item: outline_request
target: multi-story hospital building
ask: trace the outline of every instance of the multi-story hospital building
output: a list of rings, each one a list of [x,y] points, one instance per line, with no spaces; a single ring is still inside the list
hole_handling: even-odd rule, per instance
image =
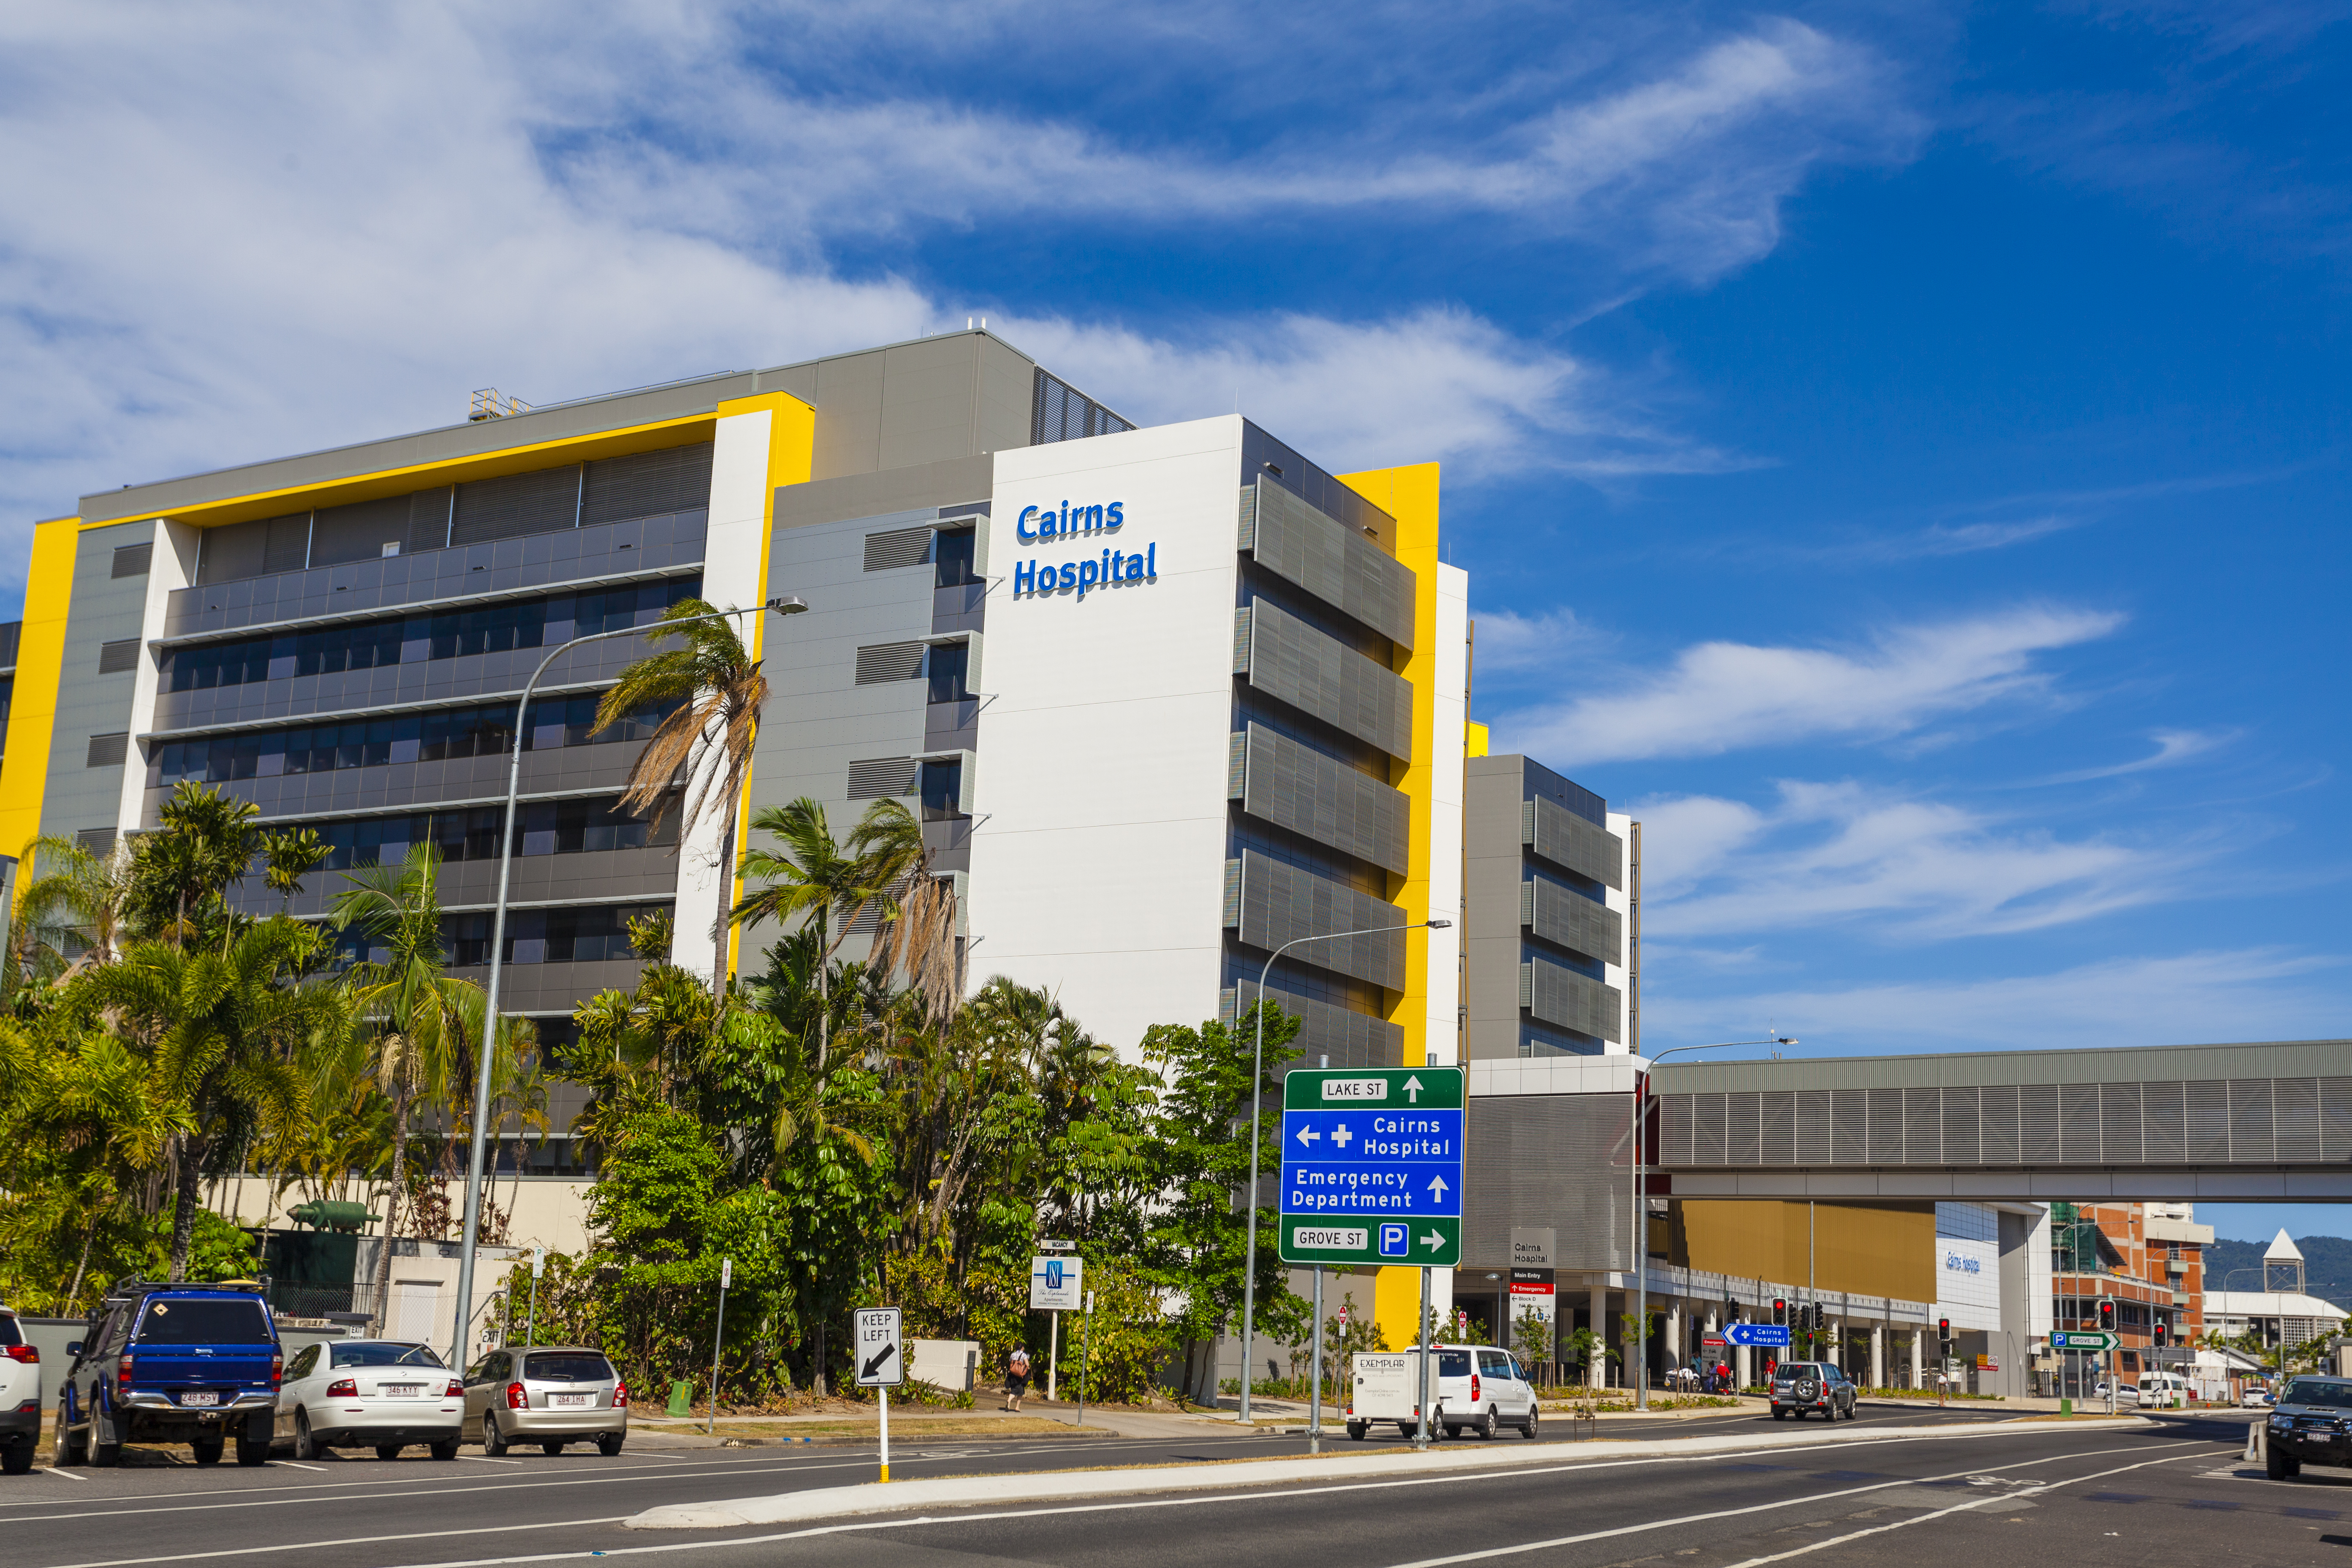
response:
[[[507,752],[519,721],[526,733],[506,998],[557,1032],[580,1000],[635,977],[629,919],[675,908],[677,961],[711,972],[710,918],[730,854],[622,813],[619,786],[656,713],[593,731],[598,696],[649,643],[617,637],[564,656],[518,721],[520,687],[545,652],[573,635],[648,623],[683,596],[753,610],[741,623],[772,684],[746,806],[814,796],[843,836],[871,799],[904,798],[961,892],[970,973],[1046,985],[1098,1039],[1130,1047],[1151,1023],[1196,1021],[1245,1005],[1267,954],[1297,936],[1446,919],[1452,926],[1304,945],[1275,964],[1269,991],[1305,1019],[1304,1058],[1344,1065],[1454,1060],[1463,1049],[1467,603],[1465,574],[1440,562],[1438,471],[1433,463],[1338,476],[1238,416],[1139,428],[984,331],[485,417],[334,449],[97,492],[36,530],[0,784],[0,854],[52,834],[100,847],[148,826],[176,784],[196,779],[256,804],[269,825],[313,826],[334,848],[293,912],[322,911],[348,868],[430,837],[444,850],[449,948],[461,972],[486,963]],[[1475,1028],[1477,1055],[1595,1050],[1622,1038],[1614,851],[1596,799],[1538,771],[1486,815],[1514,868],[1525,796],[1532,951],[1504,964]],[[809,606],[789,619],[755,611],[785,593]],[[257,911],[278,904],[256,878],[245,894]],[[1522,928],[1515,869],[1508,930]]]

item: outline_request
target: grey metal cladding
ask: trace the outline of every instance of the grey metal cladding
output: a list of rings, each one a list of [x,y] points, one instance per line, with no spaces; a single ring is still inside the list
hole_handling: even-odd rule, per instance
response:
[[[153,544],[152,541],[143,543],[116,547],[112,557],[110,577],[116,579],[147,574],[151,569]]]
[[[1263,565],[1402,647],[1413,646],[1416,574],[1360,533],[1318,510],[1286,488],[1262,475],[1244,495],[1244,547]]]
[[[1533,848],[1536,854],[1559,867],[1622,891],[1623,888],[1623,840],[1547,799],[1536,798],[1522,804],[1522,843]]]
[[[79,847],[94,857],[102,860],[111,857],[118,837],[118,829],[111,827],[83,829],[74,836]]]
[[[1623,1268],[1631,1205],[1631,1187],[1626,1163],[1627,1096],[1618,1094],[1473,1095],[1466,1110],[1465,1142],[1478,1153],[1464,1169],[1463,1259],[1465,1266],[1497,1268],[1509,1266],[1509,1234],[1514,1227],[1553,1227],[1559,1248],[1553,1262],[1560,1269],[1598,1270]],[[1591,1151],[1584,1159],[1560,1159],[1561,1150]]]
[[[854,800],[910,795],[915,790],[919,772],[919,762],[911,756],[853,761],[847,768],[846,798]]]
[[[865,536],[862,570],[868,572],[892,570],[922,565],[929,561],[936,530],[928,526],[875,532]]]
[[[1622,914],[1544,879],[1535,878],[1523,882],[1521,923],[1541,939],[1613,965],[1622,963]]]
[[[2340,1164],[2352,1158],[2352,1075],[2289,1078],[1958,1085],[1662,1094],[1666,1163],[1692,1166],[1750,1164],[1789,1166],[1809,1163],[1976,1167]],[[1721,1105],[1732,1107],[1756,1101],[1766,1125],[1803,1118],[1808,1101],[1821,1108],[1832,1126],[1827,1159],[1803,1139],[1769,1139],[1746,1160],[1735,1147],[1717,1160],[1713,1143],[1700,1135]]]
[[[1240,890],[1236,933],[1244,943],[1268,952],[1302,936],[1405,924],[1405,915],[1399,907],[1247,848],[1240,858]],[[1318,942],[1297,954],[1300,961],[1395,990],[1402,990],[1405,977],[1405,932],[1388,931],[1339,941]]]
[[[1390,1021],[1269,985],[1265,992],[1266,998],[1300,1020],[1300,1030],[1291,1044],[1299,1055],[1276,1071],[1279,1075],[1295,1067],[1317,1068],[1319,1058],[1328,1057],[1329,1067],[1339,1068],[1390,1067],[1402,1065],[1405,1030]],[[1247,980],[1220,994],[1220,1020],[1230,1025],[1237,1020],[1259,994],[1255,980]]]
[[[452,546],[480,543],[575,528],[579,521],[583,472],[576,464],[462,483],[457,486],[449,542]]]
[[[127,731],[89,736],[85,766],[93,768],[122,765],[126,761],[129,737]]]
[[[44,784],[40,793],[39,833],[65,837],[87,828],[116,825],[122,806],[121,774],[100,771],[138,760],[136,751],[124,737],[131,729],[135,678],[131,672],[100,672],[103,644],[136,638],[141,633],[152,575],[113,577],[114,549],[127,542],[153,542],[158,528],[152,521],[80,531],[75,540],[68,616],[65,629]]]
[[[1405,795],[1332,758],[1254,722],[1245,729],[1247,752],[1241,799],[1244,812],[1403,876],[1409,871],[1410,801]]]
[[[635,518],[708,509],[715,445],[704,442],[587,462],[580,511],[582,527]]]
[[[1622,994],[1618,989],[1538,956],[1523,962],[1521,968],[1521,1004],[1537,1019],[1614,1043],[1622,1042]]]
[[[131,672],[137,669],[142,643],[141,638],[133,637],[101,643],[98,668],[100,674]]]
[[[858,647],[856,657],[855,683],[859,686],[919,679],[922,673],[926,644],[920,641],[903,641]]]
[[[1410,683],[1262,598],[1241,610],[1249,625],[1236,626],[1237,646],[1245,630],[1248,646],[1236,653],[1247,660],[1246,678],[1255,688],[1406,761],[1412,758],[1412,693]]]

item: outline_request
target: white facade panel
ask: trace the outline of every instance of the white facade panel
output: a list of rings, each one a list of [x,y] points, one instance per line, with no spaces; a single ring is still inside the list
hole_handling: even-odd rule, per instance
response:
[[[1446,1064],[1467,1058],[1461,1012],[1461,946],[1465,911],[1464,893],[1464,819],[1469,647],[1468,576],[1462,569],[1442,563],[1436,568],[1433,726],[1430,763],[1432,782],[1428,825],[1429,916],[1452,921],[1451,928],[1419,933],[1427,943],[1426,1043],[1431,1062]]]
[[[981,569],[991,581],[986,688],[992,698],[979,718],[982,767],[967,785],[966,809],[974,815],[969,911],[973,984],[998,973],[1052,991],[1086,1029],[1131,1057],[1148,1026],[1214,1018],[1220,989],[1242,421],[1227,416],[998,453],[991,519],[981,538]],[[1107,586],[1015,593],[1015,571],[1100,563],[1108,551],[1145,555],[1155,574]],[[1023,541],[1024,508],[1121,506],[1118,530]]]
[[[1602,887],[1605,907],[1621,914],[1625,933],[1624,955],[1631,963],[1638,963],[1636,925],[1633,918],[1631,858],[1633,819],[1629,814],[1604,812],[1606,830],[1616,837],[1622,845],[1620,870],[1625,888]],[[1602,1054],[1633,1053],[1637,1041],[1634,1034],[1635,1010],[1639,999],[1632,993],[1627,964],[1603,963],[1603,983],[1617,990],[1622,999],[1620,1020],[1621,1041],[1603,1041]]]
[[[2000,1262],[1998,1213],[1988,1205],[1960,1203],[1939,1203],[1936,1205],[1937,1226],[1936,1247],[1937,1295],[1932,1315],[1949,1318],[1956,1331],[2001,1330]]]
[[[134,677],[133,700],[126,725],[132,735],[152,731],[160,691],[160,663],[152,646],[164,635],[171,594],[192,585],[200,548],[200,531],[169,518],[156,519],[141,630],[142,647]],[[140,748],[133,742],[124,772],[118,812],[118,835],[128,835],[141,827],[148,774]]]

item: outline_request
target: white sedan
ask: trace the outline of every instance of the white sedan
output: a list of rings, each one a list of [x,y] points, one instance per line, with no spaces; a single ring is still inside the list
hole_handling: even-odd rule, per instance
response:
[[[2239,1402],[2242,1408],[2263,1408],[2274,1406],[2273,1397],[2268,1391],[2258,1387],[2251,1387],[2244,1390]]]
[[[404,1446],[424,1444],[436,1461],[457,1458],[463,1418],[464,1391],[430,1347],[408,1342],[350,1339],[314,1344],[299,1352],[287,1368],[276,1405],[275,1437],[292,1446],[296,1458],[311,1458],[331,1447],[369,1447],[383,1459],[395,1459]]]

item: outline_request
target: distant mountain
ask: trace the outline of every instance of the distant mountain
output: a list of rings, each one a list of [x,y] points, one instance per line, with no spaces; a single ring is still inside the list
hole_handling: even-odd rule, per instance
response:
[[[2293,1238],[2305,1257],[2306,1292],[2352,1311],[2352,1239],[2322,1236]],[[2206,1288],[2210,1290],[2227,1289],[2259,1290],[2262,1287],[2261,1259],[2271,1242],[2218,1240],[2204,1249]],[[2246,1270],[2233,1281],[2228,1277],[2236,1270]]]

